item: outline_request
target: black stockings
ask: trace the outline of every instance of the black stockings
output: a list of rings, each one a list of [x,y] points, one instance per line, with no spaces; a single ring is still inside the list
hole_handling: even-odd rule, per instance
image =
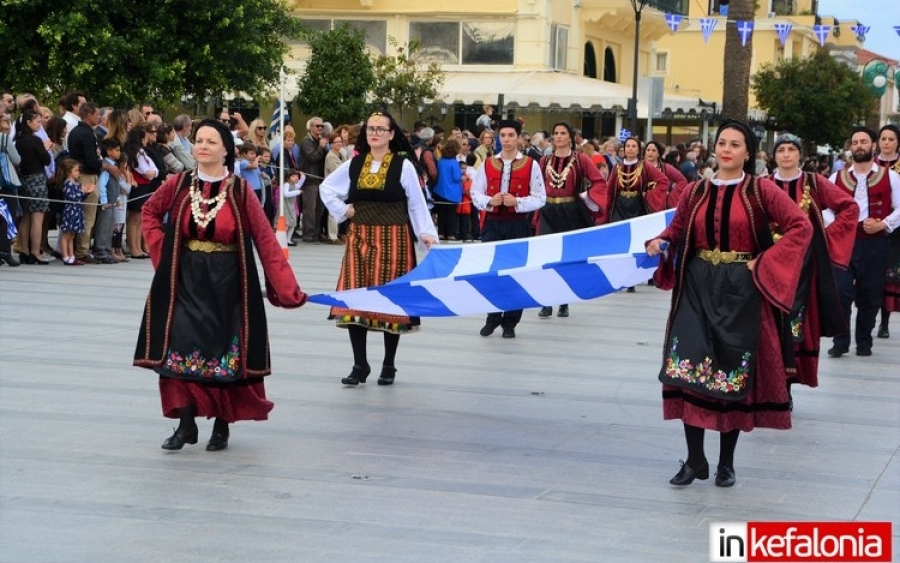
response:
[[[684,428],[685,435],[688,451],[688,458],[686,462],[690,467],[696,469],[701,467],[706,460],[704,450],[704,441],[705,429],[698,427],[689,425],[685,423]],[[734,467],[734,454],[740,431],[736,429],[729,432],[724,432],[720,433],[720,449],[719,466]]]
[[[354,365],[364,368],[368,367],[366,343],[368,329],[358,326],[349,326],[348,330],[354,358]],[[394,367],[396,354],[398,348],[400,335],[384,332],[384,349],[385,351],[383,363],[383,367]]]

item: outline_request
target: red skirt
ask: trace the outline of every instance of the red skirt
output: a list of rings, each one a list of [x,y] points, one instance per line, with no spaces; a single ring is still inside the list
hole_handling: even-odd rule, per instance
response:
[[[886,282],[884,287],[883,296],[883,308],[890,312],[900,312],[900,283],[892,283]]]
[[[258,382],[242,384],[210,384],[196,383],[170,377],[159,377],[159,386],[163,415],[168,418],[179,418],[178,409],[191,405],[196,406],[196,415],[208,418],[220,418],[230,423],[243,420],[268,420],[268,414],[275,405],[266,398],[264,382],[260,378]]]

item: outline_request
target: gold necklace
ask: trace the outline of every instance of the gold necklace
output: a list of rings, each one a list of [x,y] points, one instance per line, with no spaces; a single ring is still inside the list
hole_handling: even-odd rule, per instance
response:
[[[576,160],[572,154],[567,157],[561,157],[564,158],[570,158],[569,161],[561,171],[557,173],[553,166],[553,157],[548,159],[545,170],[550,186],[554,189],[563,189],[566,179]]]
[[[632,172],[624,172],[624,164],[619,164],[617,168],[617,173],[618,185],[626,191],[633,191],[642,172],[643,166],[643,162],[638,162]]]
[[[197,190],[197,179],[195,175],[190,187],[191,209],[193,218],[198,227],[202,228],[206,228],[222,208],[227,197],[227,190],[229,184],[223,183],[218,194],[212,198],[203,198],[201,190]],[[209,211],[203,212],[201,205],[207,205]]]

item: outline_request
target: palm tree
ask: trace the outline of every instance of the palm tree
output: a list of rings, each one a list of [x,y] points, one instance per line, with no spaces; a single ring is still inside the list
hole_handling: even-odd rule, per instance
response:
[[[748,113],[750,77],[752,50],[752,36],[745,46],[741,43],[740,35],[737,29],[737,21],[754,21],[756,0],[731,0],[726,25],[726,38],[724,52],[723,95],[722,119],[734,119],[746,121]]]

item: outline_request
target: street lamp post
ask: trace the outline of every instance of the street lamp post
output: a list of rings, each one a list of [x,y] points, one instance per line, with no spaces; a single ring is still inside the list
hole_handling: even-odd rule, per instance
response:
[[[630,128],[631,134],[637,136],[637,97],[638,75],[640,26],[642,11],[649,0],[630,0],[635,16],[634,60],[633,76],[632,95],[629,101],[629,106]]]

